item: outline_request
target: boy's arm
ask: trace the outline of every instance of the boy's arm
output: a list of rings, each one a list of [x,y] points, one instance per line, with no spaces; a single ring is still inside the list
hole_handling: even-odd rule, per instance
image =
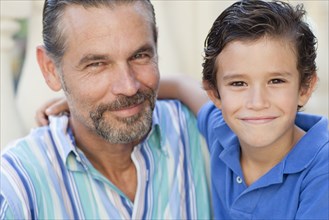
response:
[[[179,76],[173,77],[161,77],[158,95],[158,99],[178,99],[191,109],[196,116],[201,107],[209,100],[206,93],[202,88],[202,84],[195,80],[186,76]]]

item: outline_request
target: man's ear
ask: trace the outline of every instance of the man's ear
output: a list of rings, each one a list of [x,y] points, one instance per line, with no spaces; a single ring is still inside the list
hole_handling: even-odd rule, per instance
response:
[[[56,68],[56,66],[53,60],[50,58],[45,49],[43,46],[38,46],[36,49],[36,54],[38,63],[44,78],[47,84],[53,91],[57,91],[61,90],[61,82],[59,74]]]
[[[301,87],[299,94],[300,92],[299,96],[298,105],[301,106],[305,106],[310,98],[312,94],[316,87],[318,80],[318,78],[316,74],[314,74],[314,75],[310,81],[309,86],[306,88]]]
[[[221,109],[221,101],[219,95],[218,90],[211,85],[210,84],[208,81],[204,80],[203,81],[203,87],[205,91],[206,89],[207,94],[210,99],[215,105],[218,109]]]

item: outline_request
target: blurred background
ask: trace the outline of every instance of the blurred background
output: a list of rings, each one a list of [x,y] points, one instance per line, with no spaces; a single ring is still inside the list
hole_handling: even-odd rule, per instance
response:
[[[62,96],[62,93],[54,93],[47,86],[38,67],[35,56],[35,47],[42,43],[41,28],[43,0],[0,0],[1,4],[1,90],[1,150],[11,141],[25,135],[36,125],[34,119],[36,109],[46,101],[54,97]],[[204,40],[213,22],[223,10],[235,1],[228,0],[153,0],[159,32],[159,42],[158,46],[160,71],[162,76],[167,75],[184,74],[201,81],[201,68]],[[302,2],[308,12],[308,21],[318,39],[318,55],[317,62],[320,81],[311,99],[305,108],[305,112],[313,113],[328,116],[328,95],[329,91],[328,82],[328,8],[328,0],[301,0],[297,1],[287,1],[294,5]]]

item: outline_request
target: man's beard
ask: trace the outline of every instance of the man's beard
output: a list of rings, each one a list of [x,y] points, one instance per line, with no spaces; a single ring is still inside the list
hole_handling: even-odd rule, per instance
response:
[[[92,119],[96,133],[104,139],[109,142],[113,144],[125,144],[130,143],[141,140],[142,138],[146,136],[150,129],[152,124],[152,116],[155,105],[156,96],[156,92],[152,90],[145,91],[138,91],[135,95],[130,97],[126,96],[119,96],[114,102],[107,104],[102,104],[97,107],[95,111],[90,112],[90,118]],[[146,102],[144,101],[148,102],[147,107],[137,114],[126,118],[115,117],[112,122],[106,119],[103,115],[106,111],[114,111],[126,108]]]

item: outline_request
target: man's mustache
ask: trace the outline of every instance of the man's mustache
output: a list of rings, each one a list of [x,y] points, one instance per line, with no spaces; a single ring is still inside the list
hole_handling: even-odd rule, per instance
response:
[[[137,105],[145,101],[145,100],[149,100],[151,104],[152,105],[154,105],[154,101],[155,96],[154,92],[151,90],[149,91],[138,91],[135,95],[131,96],[129,96],[119,95],[116,100],[110,103],[106,104],[102,104],[97,107],[96,110],[90,113],[91,118],[100,119],[105,111],[115,111],[131,107],[132,106]],[[154,106],[152,106],[152,108],[153,109]]]

